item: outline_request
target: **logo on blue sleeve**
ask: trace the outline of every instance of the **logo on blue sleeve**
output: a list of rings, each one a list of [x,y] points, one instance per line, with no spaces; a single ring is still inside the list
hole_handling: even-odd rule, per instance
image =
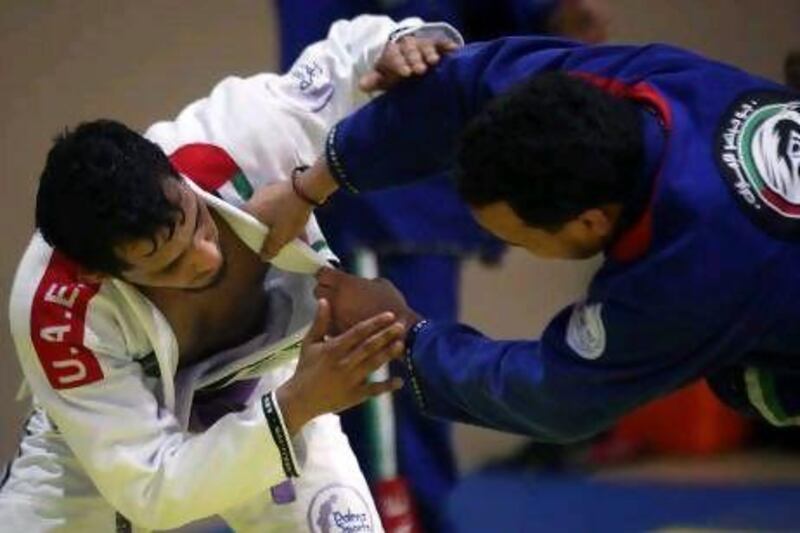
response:
[[[745,94],[732,106],[724,117],[719,133],[718,144],[719,163],[726,181],[745,212],[761,228],[780,238],[800,239],[800,101],[788,93],[766,92]]]

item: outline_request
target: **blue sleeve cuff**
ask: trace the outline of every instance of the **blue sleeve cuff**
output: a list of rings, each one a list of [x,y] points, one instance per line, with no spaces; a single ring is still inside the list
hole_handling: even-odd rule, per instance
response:
[[[422,332],[429,329],[432,325],[429,320],[423,319],[416,323],[407,333],[405,342],[406,346],[406,350],[404,359],[409,378],[412,388],[414,397],[417,402],[419,407],[422,411],[426,410],[427,405],[421,384],[414,365],[412,356],[415,342]]]
[[[344,187],[349,191],[356,194],[360,192],[350,180],[346,172],[345,167],[340,154],[336,147],[336,140],[338,129],[338,123],[330,131],[327,136],[325,146],[325,156],[328,167],[331,174],[340,187]]]

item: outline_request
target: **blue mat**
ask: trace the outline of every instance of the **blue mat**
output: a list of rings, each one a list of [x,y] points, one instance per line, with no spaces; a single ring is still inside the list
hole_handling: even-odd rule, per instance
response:
[[[546,476],[499,471],[489,471],[468,476],[455,490],[448,503],[448,510],[459,532],[500,532],[504,533],[527,532],[609,532],[618,533],[652,531],[665,528],[688,528],[767,532],[800,531],[800,485],[686,485],[671,483],[642,483],[595,481],[579,476],[556,475]]]

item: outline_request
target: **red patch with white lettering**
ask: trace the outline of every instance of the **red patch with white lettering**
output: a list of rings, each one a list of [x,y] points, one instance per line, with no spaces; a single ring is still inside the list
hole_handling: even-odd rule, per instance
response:
[[[40,362],[51,385],[55,389],[73,388],[101,380],[104,376],[96,356],[83,343],[86,311],[89,300],[98,292],[100,285],[78,282],[78,266],[57,252],[54,252],[47,269],[38,287],[34,298],[31,316],[31,338]]]

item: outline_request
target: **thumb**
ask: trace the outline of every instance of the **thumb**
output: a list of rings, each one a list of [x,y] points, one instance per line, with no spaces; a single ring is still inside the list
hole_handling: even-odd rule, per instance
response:
[[[362,76],[359,81],[359,88],[364,92],[369,92],[380,89],[385,76],[378,71],[373,69]]]
[[[447,53],[452,52],[459,49],[459,45],[455,42],[449,39],[440,39],[436,41],[435,46],[438,51]]]
[[[331,311],[329,302],[325,298],[318,300],[318,309],[313,323],[305,339],[310,342],[318,342],[323,340],[329,328],[331,319]]]
[[[279,232],[274,230],[271,227],[271,231],[267,235],[262,246],[261,255],[262,259],[266,260],[270,260],[276,256],[283,246],[283,240]]]

